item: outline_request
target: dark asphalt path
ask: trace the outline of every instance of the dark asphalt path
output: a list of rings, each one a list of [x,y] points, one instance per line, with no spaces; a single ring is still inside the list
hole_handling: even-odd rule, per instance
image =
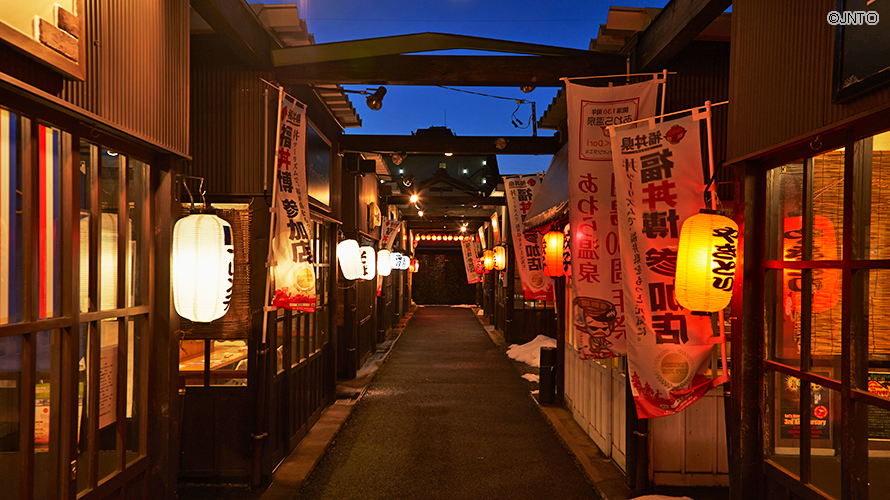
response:
[[[299,499],[596,499],[600,498],[534,404],[523,380],[468,308],[427,306],[418,309],[321,462],[299,492]]]

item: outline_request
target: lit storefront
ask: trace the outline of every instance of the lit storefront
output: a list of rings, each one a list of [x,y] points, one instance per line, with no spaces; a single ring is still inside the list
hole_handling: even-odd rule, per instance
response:
[[[890,95],[879,72],[889,64],[885,48],[888,29],[865,25],[834,28],[825,18],[842,3],[824,1],[800,9],[764,1],[733,2],[733,49],[728,163],[737,168],[744,198],[744,215],[737,220],[744,225],[744,283],[732,301],[737,331],[733,347],[733,412],[739,419],[733,498],[876,499],[887,495],[890,465],[888,380],[890,376],[890,338],[885,310],[888,306],[890,206]],[[777,20],[787,13],[796,20],[779,28]],[[886,6],[876,3],[868,7],[889,15]],[[735,28],[758,26],[756,33]]]

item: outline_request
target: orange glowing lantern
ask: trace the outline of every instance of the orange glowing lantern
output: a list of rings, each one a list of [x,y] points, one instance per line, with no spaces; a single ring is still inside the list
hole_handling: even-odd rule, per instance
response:
[[[416,259],[411,259],[410,270],[410,272],[415,273],[419,272],[419,261]]]
[[[564,235],[562,231],[551,230],[544,234],[544,271],[547,276],[552,277],[559,277],[564,275],[563,260]]]
[[[838,302],[840,291],[841,269],[812,269],[812,313],[820,313],[833,308]],[[836,232],[830,219],[819,215],[814,215],[812,235],[812,260],[838,260]],[[802,216],[784,218],[783,237],[783,261],[801,261],[803,257],[803,243]],[[796,314],[801,312],[803,276],[802,269],[785,269],[783,280],[783,295],[786,311],[790,313],[789,305]]]
[[[483,258],[484,273],[487,274],[494,269],[494,250],[488,249],[483,252]]]
[[[703,211],[688,218],[682,225],[679,241],[676,270],[675,295],[678,303],[689,310],[701,312],[714,312],[724,309],[731,301],[733,282],[735,275],[739,233],[737,224],[731,218],[709,211]]]
[[[493,266],[495,270],[505,270],[507,261],[506,249],[503,245],[499,245],[493,248]]]

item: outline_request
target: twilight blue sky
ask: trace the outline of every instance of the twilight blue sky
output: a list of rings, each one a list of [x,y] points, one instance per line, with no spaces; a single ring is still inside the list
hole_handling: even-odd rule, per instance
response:
[[[484,37],[586,50],[601,24],[605,23],[610,5],[637,7],[663,7],[668,0],[560,1],[532,0],[365,0],[266,0],[266,3],[296,3],[301,17],[307,21],[308,29],[319,43],[427,32],[437,32]],[[532,107],[528,104],[521,105],[515,115],[527,128],[515,128],[511,122],[517,104],[512,100],[485,97],[434,87],[388,86],[383,108],[376,112],[368,109],[361,95],[349,95],[362,120],[362,127],[347,129],[346,134],[378,134],[407,135],[414,131],[434,126],[447,126],[458,136],[489,135],[533,135],[529,122]],[[466,87],[465,90],[518,99],[535,100],[538,120],[557,93],[558,88],[539,88],[526,95],[516,88]],[[545,171],[552,156],[527,156],[499,155],[498,162],[502,175]],[[553,135],[553,130],[539,130],[539,135]],[[367,87],[349,85],[348,89],[363,90]]]

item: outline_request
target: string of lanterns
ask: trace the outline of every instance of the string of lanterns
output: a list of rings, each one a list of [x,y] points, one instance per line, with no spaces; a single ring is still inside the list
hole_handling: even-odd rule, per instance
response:
[[[456,235],[434,234],[419,234],[415,236],[415,240],[422,241],[435,241],[456,242],[473,240],[476,236],[464,235]]]
[[[377,274],[381,276],[389,276],[393,270],[411,270],[416,273],[420,263],[399,252],[391,252],[384,249],[377,251],[371,246],[360,246],[355,239],[343,239],[337,246],[337,255],[341,271],[346,280],[371,280],[376,278]]]

